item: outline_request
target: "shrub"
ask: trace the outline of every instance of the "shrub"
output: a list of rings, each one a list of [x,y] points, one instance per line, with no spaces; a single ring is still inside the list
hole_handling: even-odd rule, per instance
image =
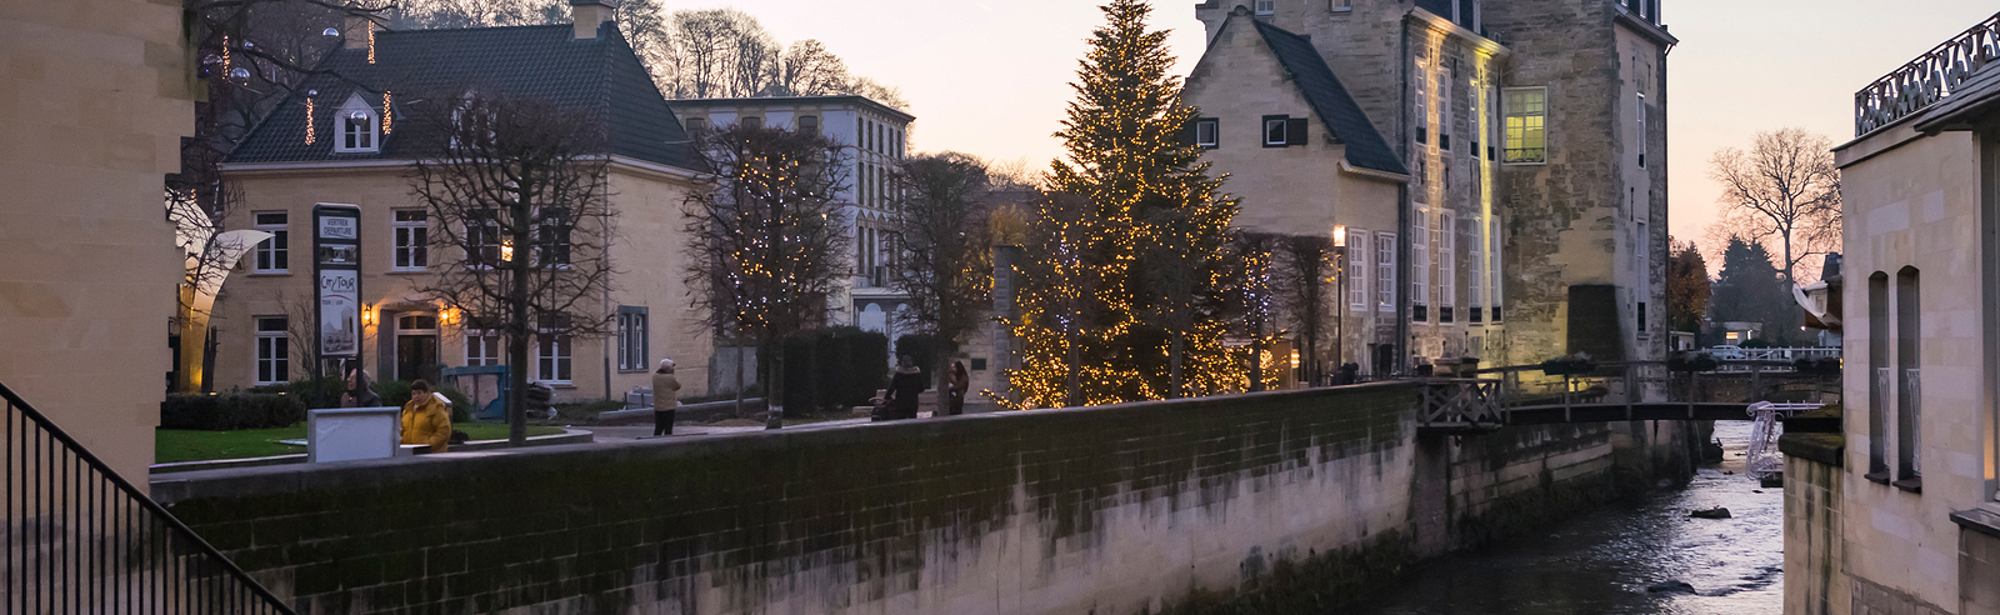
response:
[[[187,394],[171,395],[161,403],[160,428],[214,431],[289,427],[305,418],[305,405],[289,394],[233,392],[219,395]]]
[[[784,406],[793,412],[808,413],[816,411],[839,412],[850,406],[867,404],[887,379],[888,343],[884,334],[846,325],[793,334],[785,340]]]
[[[942,357],[943,349],[933,336],[921,334],[905,334],[896,339],[896,355],[899,359],[903,355],[909,355],[922,372],[926,382],[935,382],[933,373]]]

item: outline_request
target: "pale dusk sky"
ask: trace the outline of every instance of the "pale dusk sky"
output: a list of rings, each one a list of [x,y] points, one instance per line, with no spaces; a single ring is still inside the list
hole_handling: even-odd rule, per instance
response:
[[[1719,190],[1707,177],[1707,161],[1719,147],[1746,147],[1755,132],[1793,125],[1828,136],[1837,144],[1852,139],[1852,92],[2000,10],[1992,0],[1907,0],[1886,4],[1871,0],[1661,0],[1665,25],[1683,42],[1668,55],[1671,232],[1680,239],[1703,239]],[[1104,20],[1092,0],[729,0],[713,4],[670,4],[669,9],[732,6],[757,17],[781,43],[815,37],[848,62],[851,71],[902,89],[919,121],[912,132],[916,151],[955,150],[997,160],[1028,158],[1038,169],[1062,153],[1054,133],[1073,94],[1069,87],[1091,31]],[[1184,76],[1203,51],[1202,26],[1194,17],[1195,0],[1155,0],[1154,27],[1173,30],[1170,43],[1181,59],[1176,71]]]

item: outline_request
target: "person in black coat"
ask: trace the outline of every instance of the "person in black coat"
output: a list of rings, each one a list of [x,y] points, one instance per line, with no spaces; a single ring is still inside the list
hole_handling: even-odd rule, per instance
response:
[[[928,383],[909,355],[902,355],[885,394],[884,401],[890,410],[888,419],[908,419],[917,417],[920,394],[928,389]]]

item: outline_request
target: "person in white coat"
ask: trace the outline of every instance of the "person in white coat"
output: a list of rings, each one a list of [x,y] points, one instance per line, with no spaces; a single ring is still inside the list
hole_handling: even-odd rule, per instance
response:
[[[681,387],[675,375],[675,363],[670,359],[662,359],[657,370],[652,374],[654,421],[654,436],[671,435],[675,416],[675,411],[678,405],[677,394]]]

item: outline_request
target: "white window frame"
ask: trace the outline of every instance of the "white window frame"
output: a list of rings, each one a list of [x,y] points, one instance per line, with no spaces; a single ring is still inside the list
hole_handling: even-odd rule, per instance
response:
[[[420,208],[398,208],[391,211],[391,224],[392,253],[390,261],[390,271],[425,271],[428,266],[428,210]],[[405,220],[406,214],[415,214],[416,220]]]
[[[1502,254],[1501,224],[1497,216],[1492,216],[1488,221],[1489,229],[1489,254],[1495,255],[1495,261],[1489,269],[1490,281],[1487,291],[1489,298],[1488,307],[1493,308],[1494,312],[1488,314],[1488,322],[1498,323],[1504,318],[1503,297],[1504,264],[1499,261],[1498,255]]]
[[[650,369],[650,334],[649,309],[644,306],[619,306],[617,314],[617,353],[619,370],[623,372],[642,372]]]
[[[1548,120],[1548,88],[1543,86],[1503,88],[1503,128],[1501,160],[1503,164],[1516,165],[1532,165],[1547,164],[1549,157]],[[1528,147],[1531,135],[1539,139],[1539,148]],[[1532,102],[1525,99],[1516,100],[1515,93],[1525,97],[1533,97],[1539,102]],[[1533,156],[1523,153],[1518,160],[1515,156],[1514,151],[1528,152],[1535,151]]]
[[[1275,13],[1276,0],[1255,0],[1254,5],[1255,7],[1254,11],[1256,15],[1271,15]]]
[[[462,333],[464,340],[464,364],[469,367],[476,366],[495,366],[504,364],[506,339],[496,330],[465,329]]]
[[[1399,283],[1396,276],[1397,258],[1397,234],[1392,232],[1377,232],[1376,237],[1376,268],[1377,308],[1379,312],[1392,313],[1397,310],[1395,293]]]
[[[1217,149],[1219,145],[1219,118],[1198,118],[1195,123],[1195,146],[1207,149]]]
[[[558,385],[568,385],[573,383],[574,373],[574,338],[570,334],[545,331],[538,332],[535,339],[536,345],[532,358],[534,380],[547,384]]]
[[[576,225],[573,215],[567,208],[546,208],[538,212],[531,233],[534,245],[532,252],[535,265],[542,268],[565,269],[571,267],[575,247],[572,238]],[[550,246],[561,246],[560,260],[544,261],[548,252],[544,249]],[[550,225],[551,220],[559,220],[561,224]],[[552,226],[557,230],[551,231]]]
[[[497,210],[473,210],[465,218],[466,248],[465,263],[468,268],[492,268],[503,262],[507,262],[509,248],[503,235]],[[491,256],[484,254],[489,249],[493,250]]]
[[[1441,212],[1436,235],[1440,241],[1438,245],[1439,255],[1438,295],[1440,307],[1450,309],[1457,305],[1455,288],[1456,278],[1455,259],[1457,238],[1456,217],[1454,212],[1447,210]]]
[[[381,145],[380,117],[376,110],[358,94],[350,96],[347,102],[342,105],[334,116],[335,120],[334,153],[379,153]]]
[[[1468,254],[1469,258],[1467,275],[1468,287],[1468,297],[1471,312],[1478,312],[1486,306],[1485,287],[1488,248],[1484,232],[1485,224],[1475,218],[1471,222],[1467,238],[1471,243],[1471,250]],[[1473,176],[1478,177],[1476,168]],[[1480,316],[1483,322],[1484,314]]]
[[[1637,144],[1637,166],[1642,169],[1647,167],[1647,155],[1649,140],[1647,129],[1647,112],[1645,98],[1645,93],[1636,93],[1636,113],[1638,133]]]
[[[1263,118],[1261,136],[1264,147],[1285,147],[1289,145],[1290,139],[1288,127],[1289,117],[1285,116],[1268,116]],[[1277,139],[1273,139],[1274,134],[1279,135]]]
[[[1329,10],[1339,12],[1346,12],[1352,10],[1352,0],[1329,0]]]
[[[289,274],[289,212],[282,210],[252,212],[253,229],[270,233],[274,236],[260,243],[254,248],[252,272],[256,274]],[[277,222],[265,222],[274,218]]]
[[[290,354],[287,315],[253,317],[255,340],[253,375],[254,383],[258,385],[276,384],[289,381],[290,367]],[[275,324],[275,329],[267,329],[266,324]]]
[[[1371,234],[1367,230],[1350,228],[1347,232],[1348,245],[1346,249],[1347,256],[1345,267],[1348,278],[1348,300],[1351,310],[1365,310],[1373,289],[1369,284],[1369,266],[1373,243]]]
[[[1411,306],[1427,306],[1431,304],[1430,297],[1431,286],[1430,263],[1431,214],[1428,208],[1419,206],[1413,219],[1414,225],[1410,232],[1411,272]]]

